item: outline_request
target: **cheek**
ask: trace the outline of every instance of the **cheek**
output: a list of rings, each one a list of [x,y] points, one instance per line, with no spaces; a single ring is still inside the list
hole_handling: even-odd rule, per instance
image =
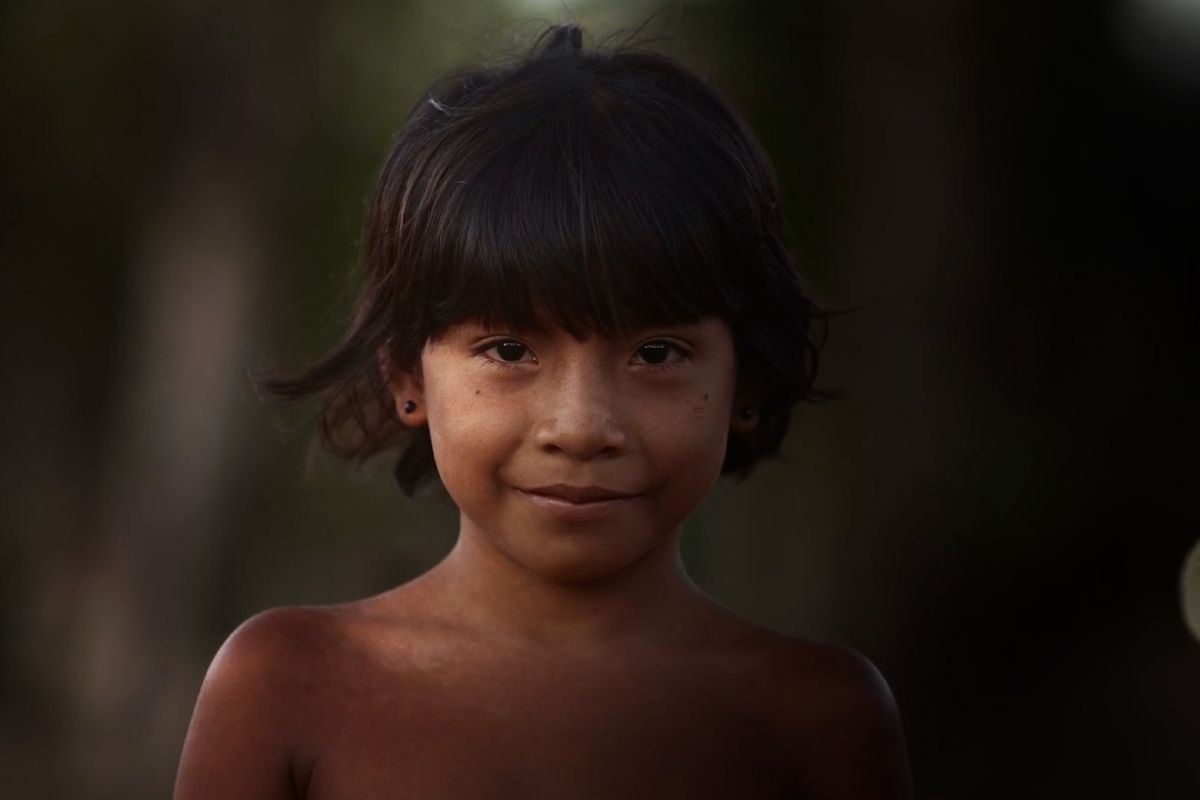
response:
[[[673,528],[682,523],[700,506],[717,483],[724,458],[726,439],[717,427],[706,422],[701,430],[696,425],[683,435],[676,446],[661,454],[667,457],[654,470],[664,479],[659,488],[661,500],[660,512],[666,528]]]
[[[728,407],[733,395],[723,385],[695,392],[682,400],[665,414],[659,432],[660,441],[671,446],[663,448],[663,456],[670,459],[670,463],[662,466],[667,473],[677,476],[676,484],[680,493],[690,495],[707,493],[719,476],[727,445],[729,425]]]
[[[484,389],[469,381],[427,387],[427,401],[429,405],[429,428],[434,457],[441,478],[451,496],[457,500],[459,495],[474,495],[481,491],[507,457],[519,439],[520,419],[508,405],[499,402]]]

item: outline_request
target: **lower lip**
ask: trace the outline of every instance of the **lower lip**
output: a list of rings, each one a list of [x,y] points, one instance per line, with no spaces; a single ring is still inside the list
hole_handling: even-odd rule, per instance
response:
[[[634,496],[593,501],[575,502],[554,496],[529,492],[516,488],[517,493],[538,507],[565,521],[580,522],[598,520],[620,511],[630,505],[638,496]]]

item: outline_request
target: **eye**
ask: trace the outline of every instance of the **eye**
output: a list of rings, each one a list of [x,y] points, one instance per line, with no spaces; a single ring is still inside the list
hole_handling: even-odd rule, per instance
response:
[[[486,356],[486,363],[498,366],[504,366],[523,362],[533,363],[537,360],[533,358],[528,346],[518,340],[506,339],[485,344],[478,352]],[[493,352],[494,356],[486,355]],[[527,354],[530,358],[526,359]]]
[[[663,369],[670,368],[691,358],[691,354],[682,346],[668,340],[656,340],[639,345],[635,353],[635,359],[640,359],[640,363],[653,367]]]

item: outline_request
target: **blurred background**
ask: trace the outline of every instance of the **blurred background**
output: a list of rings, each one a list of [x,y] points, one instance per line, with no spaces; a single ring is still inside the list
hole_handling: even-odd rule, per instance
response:
[[[340,602],[380,591],[424,571],[451,547],[457,517],[444,501],[404,499],[388,480],[386,462],[355,472],[312,449],[314,405],[281,415],[257,401],[246,370],[297,367],[333,343],[345,318],[362,205],[390,137],[427,84],[453,66],[520,49],[549,21],[578,20],[592,40],[658,13],[648,30],[667,39],[656,46],[706,75],[742,110],[777,165],[810,284],[826,305],[859,309],[835,320],[821,373],[843,400],[799,409],[783,456],[742,485],[722,485],[690,523],[684,554],[694,577],[723,603],[762,623],[794,634],[846,642],[876,661],[891,683],[904,717],[919,798],[1200,798],[1200,646],[1187,628],[1181,595],[1185,556],[1200,538],[1196,240],[1200,90],[1200,3],[1184,0],[844,3],[392,0],[338,3],[12,0],[0,7],[3,195],[0,450],[0,787],[11,798],[151,798],[168,796],[195,694],[216,647],[243,618],[270,606]]]

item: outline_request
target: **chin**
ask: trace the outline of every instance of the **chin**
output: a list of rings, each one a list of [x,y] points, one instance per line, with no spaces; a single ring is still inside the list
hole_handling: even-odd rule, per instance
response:
[[[658,542],[639,541],[618,535],[595,532],[558,534],[550,541],[511,542],[505,549],[509,557],[530,571],[551,581],[575,583],[604,580],[623,573],[650,553]]]

